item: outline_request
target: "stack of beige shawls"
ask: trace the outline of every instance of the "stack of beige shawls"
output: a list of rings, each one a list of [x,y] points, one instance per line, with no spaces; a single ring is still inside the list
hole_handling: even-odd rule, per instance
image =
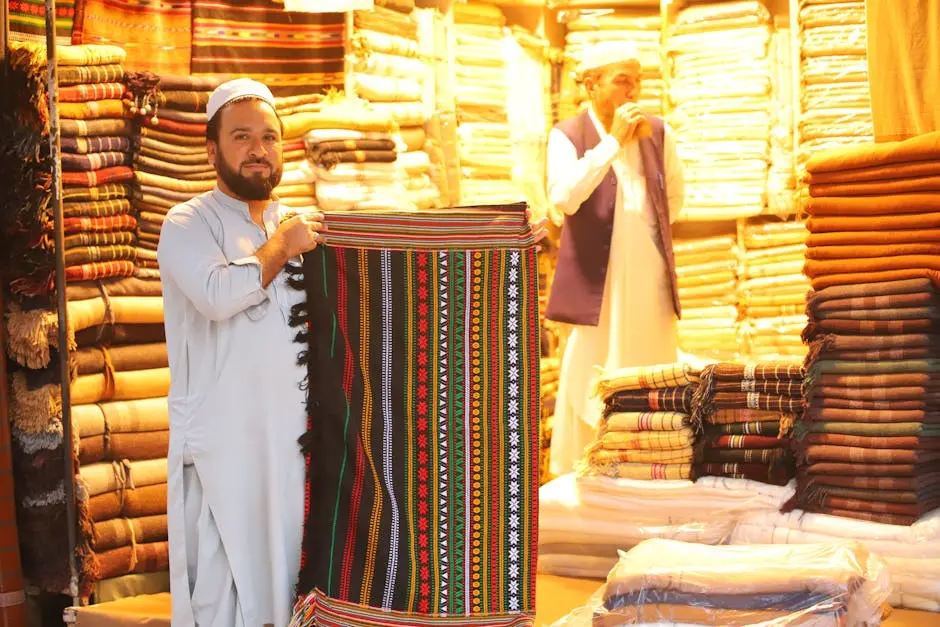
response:
[[[770,14],[763,4],[755,0],[692,5],[680,11],[675,24],[669,31],[666,46],[673,70],[669,96],[673,108],[668,120],[676,132],[680,156],[685,166],[686,195],[682,216],[684,220],[731,219],[760,214],[765,206],[772,120],[772,90],[770,49],[772,24]]]
[[[433,86],[433,67],[430,57],[421,50],[419,26],[413,0],[382,0],[371,11],[355,11],[354,22],[355,26],[348,83],[351,94],[370,103],[379,111],[385,110],[399,124],[402,143],[400,156],[403,163],[408,165],[407,175],[403,180],[409,198],[420,208],[440,207],[440,191],[431,178],[430,162],[425,151],[426,141],[425,121],[429,110],[426,94],[429,82]]]
[[[774,86],[773,121],[770,139],[770,167],[768,172],[767,207],[769,213],[784,217],[794,213],[796,206],[797,182],[795,174],[794,139],[795,114],[798,109],[798,94],[795,93],[792,76],[793,66],[792,60],[791,29],[778,23],[772,35],[771,44],[772,69]]]
[[[676,240],[674,246],[680,303],[682,307],[682,318],[679,322],[679,348],[683,353],[700,358],[733,361],[742,356],[746,348],[741,339],[739,327],[736,290],[738,278],[739,252],[735,238],[730,235],[701,238]]]
[[[753,359],[761,361],[800,361],[806,356],[806,348],[801,339],[801,333],[807,322],[805,311],[806,295],[810,288],[809,281],[802,273],[805,256],[805,243],[808,233],[803,222],[774,220],[751,223],[745,226],[743,235],[745,249],[742,256],[739,298],[746,320],[747,332],[750,339],[750,352]]]
[[[826,2],[802,0],[798,16],[800,32],[801,62],[802,110],[800,114],[800,142],[798,158],[800,168],[813,153],[821,149],[852,143],[871,142],[873,138],[870,92],[868,78],[866,9],[863,0]]]
[[[638,545],[623,555],[608,576],[598,607],[594,608],[593,626],[610,627],[628,624],[689,625],[811,625],[815,627],[840,627],[844,625],[880,625],[882,617],[882,607],[890,588],[890,578],[883,561],[859,543],[847,542],[793,546],[709,546],[665,539],[651,539]]]
[[[453,4],[454,26],[452,32],[454,63],[454,87],[458,125],[458,150],[461,170],[460,193],[462,204],[488,204],[517,201],[524,198],[513,182],[514,159],[508,109],[507,87],[508,83],[507,65],[503,49],[505,17],[498,7],[481,3]]]
[[[661,19],[658,12],[637,9],[628,11],[618,11],[599,15],[588,12],[569,22],[565,39],[565,75],[562,80],[562,100],[561,120],[575,115],[580,107],[587,104],[588,98],[584,88],[576,79],[580,63],[585,50],[598,42],[629,42],[639,49],[643,71],[640,105],[649,114],[662,115],[665,90],[660,40],[661,32]]]

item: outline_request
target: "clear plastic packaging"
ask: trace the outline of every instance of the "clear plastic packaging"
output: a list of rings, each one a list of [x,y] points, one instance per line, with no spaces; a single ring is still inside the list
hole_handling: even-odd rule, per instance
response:
[[[744,546],[710,546],[665,539],[650,539],[621,554],[619,561],[608,575],[607,582],[592,598],[589,604],[555,623],[553,627],[602,627],[639,624],[652,625],[788,626],[793,625],[820,627],[837,626],[880,625],[890,591],[890,579],[884,562],[857,542],[840,542],[794,546],[764,545]]]

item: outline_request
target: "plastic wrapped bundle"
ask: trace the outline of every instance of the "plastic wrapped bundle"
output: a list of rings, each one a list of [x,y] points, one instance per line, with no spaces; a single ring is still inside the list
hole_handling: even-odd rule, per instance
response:
[[[674,248],[680,303],[682,307],[682,319],[678,321],[679,347],[684,354],[704,359],[733,361],[747,353],[747,346],[740,329],[736,291],[738,279],[739,249],[733,237],[720,236],[694,239],[675,240]]]
[[[846,2],[808,2],[804,0],[800,4],[798,22],[800,30],[801,62],[800,72],[802,85],[798,162],[800,169],[814,152],[839,145],[873,141],[870,91],[868,81],[866,5],[862,0]]]
[[[621,554],[606,583],[587,607],[577,610],[555,625],[604,627],[628,624],[663,624],[741,626],[747,625],[792,624],[834,627],[845,625],[881,625],[883,605],[890,592],[890,578],[882,560],[859,543],[847,542],[793,546],[712,546],[668,539],[650,539]]]
[[[588,103],[588,97],[582,85],[575,79],[585,49],[599,42],[629,42],[639,49],[643,71],[640,105],[648,113],[662,115],[665,90],[662,71],[662,54],[660,41],[661,19],[658,13],[636,10],[597,14],[586,12],[567,24],[567,32],[565,40],[565,54],[568,60],[568,75],[564,78],[563,95],[564,109],[562,119],[574,116],[580,107]]]
[[[802,362],[807,350],[801,339],[801,334],[806,322],[805,308],[806,296],[810,288],[809,282],[802,272],[805,256],[805,241],[808,234],[802,221],[787,222],[764,222],[745,225],[744,230],[745,251],[742,256],[739,296],[747,324],[752,359],[761,360],[784,360]]]
[[[774,120],[770,50],[772,23],[769,11],[757,0],[716,4],[695,4],[680,11],[667,39],[667,53],[674,70],[669,97],[673,108],[667,120],[676,131],[678,150],[685,167],[686,196],[681,219],[690,221],[732,219],[760,214],[766,205],[771,128]]]

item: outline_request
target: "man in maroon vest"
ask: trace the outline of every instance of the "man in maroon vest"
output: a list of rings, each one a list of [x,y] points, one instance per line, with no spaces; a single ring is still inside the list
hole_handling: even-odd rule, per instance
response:
[[[661,118],[645,115],[636,103],[641,89],[641,67],[637,49],[618,41],[587,47],[582,62],[582,80],[590,99],[590,106],[573,118],[559,124],[550,134],[548,145],[548,191],[551,202],[564,217],[559,254],[546,315],[548,319],[575,325],[569,338],[562,365],[551,449],[550,471],[555,475],[571,471],[592,439],[601,411],[599,399],[591,398],[591,384],[599,370],[675,362],[677,358],[677,318],[680,314],[670,227],[681,209],[684,193],[682,169],[671,133]]]

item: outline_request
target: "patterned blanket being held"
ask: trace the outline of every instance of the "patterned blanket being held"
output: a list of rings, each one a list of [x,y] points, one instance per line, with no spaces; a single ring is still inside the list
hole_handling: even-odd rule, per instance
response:
[[[326,243],[305,257],[302,278],[293,283],[307,292],[307,302],[295,309],[293,323],[303,329],[297,338],[307,346],[300,357],[308,366],[308,432],[300,439],[307,457],[306,512],[298,601],[292,625],[533,625],[536,569],[539,436],[538,284],[535,245],[521,206],[445,209],[432,215],[396,212],[326,214]]]

